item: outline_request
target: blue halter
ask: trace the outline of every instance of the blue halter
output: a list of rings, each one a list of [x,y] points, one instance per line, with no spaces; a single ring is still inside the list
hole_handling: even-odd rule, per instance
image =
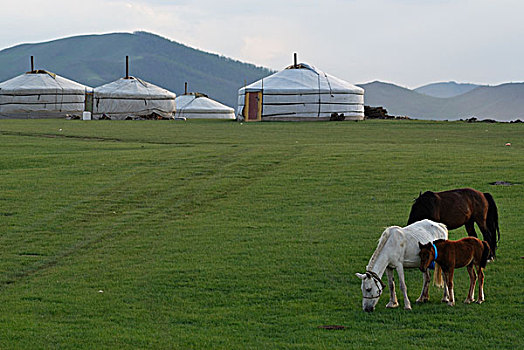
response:
[[[436,247],[434,243],[432,243],[435,253],[435,256],[433,260],[429,266],[429,269],[434,270],[435,266],[435,262],[438,256],[437,248]]]

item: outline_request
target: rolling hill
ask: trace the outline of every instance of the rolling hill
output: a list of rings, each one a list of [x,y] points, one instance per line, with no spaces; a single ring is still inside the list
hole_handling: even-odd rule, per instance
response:
[[[476,84],[462,83],[458,83],[454,81],[448,82],[441,82],[428,84],[414,89],[413,91],[430,96],[444,98],[454,97],[468,92],[480,86]]]
[[[68,78],[93,87],[99,86],[125,76],[125,55],[130,56],[130,74],[180,94],[184,92],[184,83],[189,81],[189,89],[207,94],[224,104],[235,107],[237,103],[237,90],[246,83],[250,83],[270,74],[270,70],[214,54],[204,52],[150,33],[142,32],[133,33],[114,33],[110,34],[77,36],[35,44],[23,44],[0,51],[0,82],[30,70],[30,55],[35,56],[35,68],[48,70]]]
[[[251,83],[274,72],[271,70],[192,48],[151,33],[143,32],[77,36],[40,43],[18,45],[0,51],[0,81],[5,81],[30,69],[30,55],[35,56],[35,68],[48,70],[70,79],[94,87],[113,81],[125,75],[125,55],[130,56],[130,74],[180,94],[184,92],[184,83],[188,81],[190,90],[205,93],[224,104],[234,107],[237,105],[237,90],[246,83]],[[365,89],[365,105],[386,107],[390,115],[403,115],[418,119],[449,120],[463,119],[475,116],[480,119],[493,119],[501,121],[524,119],[524,83],[511,83],[494,86],[481,86],[451,82],[430,84],[413,90],[377,81],[359,85]]]
[[[496,86],[480,86],[464,94],[448,98],[438,98],[419,93],[415,91],[397,86],[393,84],[375,81],[375,82],[358,85],[365,89],[365,104],[372,106],[381,106],[387,109],[390,115],[400,115],[418,119],[441,120],[455,120],[473,117],[480,119],[490,119],[501,121],[524,120],[524,83],[509,83]]]

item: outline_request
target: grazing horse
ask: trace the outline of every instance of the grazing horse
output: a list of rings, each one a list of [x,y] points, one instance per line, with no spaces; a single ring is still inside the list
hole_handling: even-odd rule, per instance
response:
[[[484,275],[483,270],[486,266],[490,249],[488,242],[480,240],[474,237],[466,237],[456,241],[440,240],[429,243],[423,244],[419,242],[420,270],[424,273],[433,260],[441,266],[444,277],[445,288],[442,302],[446,302],[450,306],[454,306],[455,302],[453,286],[453,281],[454,269],[466,266],[470,277],[470,286],[468,295],[464,302],[468,304],[474,301],[474,290],[477,279],[474,268],[476,265],[479,279],[479,298],[476,303],[482,303],[485,299],[483,290],[484,280]]]
[[[500,238],[500,232],[498,224],[498,212],[497,207],[493,198],[490,193],[485,193],[469,188],[464,188],[440,192],[435,192],[427,191],[421,194],[416,198],[409,215],[408,224],[424,219],[428,219],[445,224],[449,230],[455,229],[464,225],[469,236],[477,237],[474,226],[476,222],[482,233],[484,239],[490,244],[490,259],[495,258],[495,251],[497,247],[497,242]]]
[[[437,239],[447,239],[448,233],[445,225],[428,220],[422,220],[406,227],[392,226],[387,228],[380,237],[378,245],[367,266],[364,274],[356,273],[356,276],[362,280],[361,286],[363,297],[362,307],[364,311],[369,312],[373,311],[385,287],[381,279],[385,271],[387,272],[390,295],[390,299],[386,307],[391,308],[397,308],[399,304],[396,297],[393,270],[396,269],[400,282],[400,288],[404,296],[404,308],[410,310],[411,306],[408,296],[404,276],[404,268],[417,268],[420,264],[418,241],[431,242]],[[429,286],[430,274],[427,269],[423,275],[423,286],[421,294],[416,302],[424,302],[429,300]],[[437,264],[434,276],[435,285],[442,285],[442,277],[440,273],[440,268]]]

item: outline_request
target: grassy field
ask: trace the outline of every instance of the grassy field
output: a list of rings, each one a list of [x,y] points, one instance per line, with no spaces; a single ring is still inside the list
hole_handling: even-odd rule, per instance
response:
[[[247,123],[202,121],[174,122],[124,121],[1,120],[0,131],[0,349],[179,349],[417,349],[428,348],[509,349],[524,348],[523,295],[524,125],[410,121],[379,121],[314,123]],[[432,286],[430,303],[415,306],[422,280],[419,270],[408,270],[406,278],[413,311],[386,309],[387,293],[382,297],[374,314],[361,311],[360,280],[353,273],[363,272],[385,226],[405,225],[411,204],[420,191],[467,187],[492,193],[499,208],[501,239],[496,261],[487,266],[484,305],[463,305],[469,283],[465,268],[455,272],[456,307],[452,308],[440,303],[442,291]],[[466,235],[464,228],[449,232],[453,240]],[[318,329],[323,325],[345,325],[343,330]],[[515,186],[491,186],[492,181],[509,181]]]

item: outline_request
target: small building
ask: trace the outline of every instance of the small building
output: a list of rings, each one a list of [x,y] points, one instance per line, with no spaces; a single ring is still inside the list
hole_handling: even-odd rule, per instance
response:
[[[163,118],[172,119],[176,110],[175,94],[167,90],[137,78],[129,76],[101,86],[94,89],[93,98],[93,119],[109,118],[118,120],[129,119],[133,119],[139,117],[149,117],[157,115]]]
[[[176,106],[175,102],[176,94],[153,84],[129,75],[129,59],[126,55],[126,76],[110,83],[95,88],[93,93],[92,110],[93,119],[97,119],[106,118],[119,120],[141,118],[164,118],[169,119],[173,118],[176,110]]]
[[[199,119],[217,119],[232,120],[236,119],[234,109],[209,98],[207,95],[200,93],[186,93],[183,95],[179,95],[176,99],[176,103],[177,109],[176,114],[176,118]]]
[[[238,92],[238,101],[237,118],[249,121],[260,121],[283,120],[295,121],[304,120],[360,120],[364,119],[364,90],[343,80],[336,78],[305,63],[296,63],[295,55],[295,63],[285,69],[242,88]]]
[[[60,118],[69,115],[81,116],[85,108],[86,92],[91,91],[92,88],[65,78],[45,70],[35,70],[33,69],[26,73],[0,83],[0,118]]]

